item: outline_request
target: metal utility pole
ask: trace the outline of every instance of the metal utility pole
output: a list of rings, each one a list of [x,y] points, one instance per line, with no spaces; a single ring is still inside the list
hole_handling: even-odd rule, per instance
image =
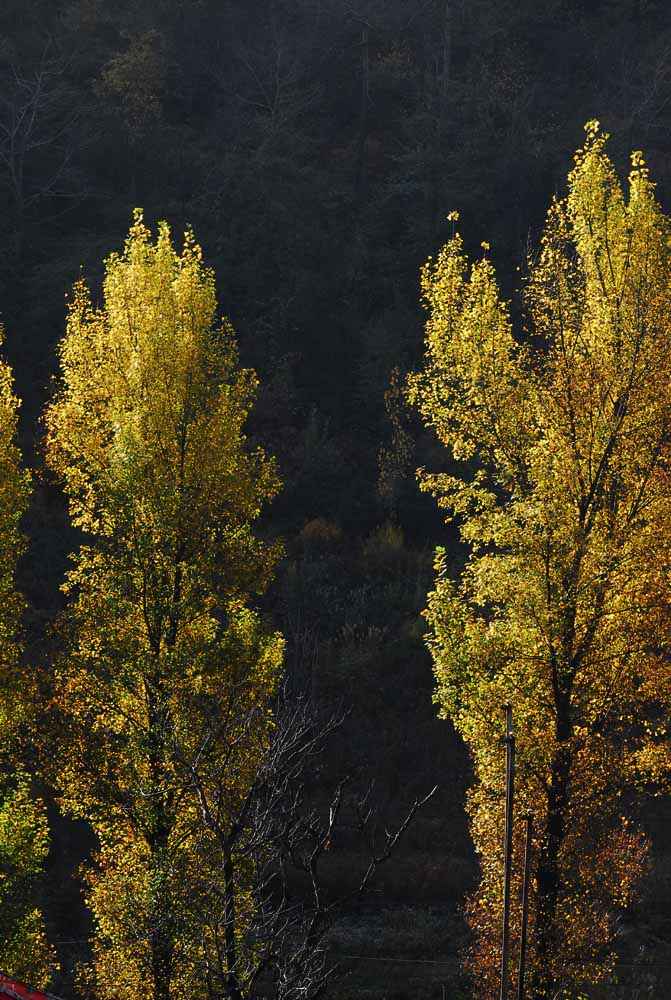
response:
[[[522,895],[522,910],[518,983],[518,1000],[524,1000],[524,987],[526,964],[526,955],[528,912],[530,867],[533,818],[533,813],[529,812],[526,816],[526,830],[524,872]]]
[[[512,705],[508,703],[504,706],[506,731],[505,741],[506,747],[506,791],[505,814],[504,858],[503,932],[502,937],[501,982],[500,1000],[507,1000],[509,987],[510,917],[510,890],[512,855],[512,839],[514,791],[515,757],[515,739],[513,734],[512,717]]]

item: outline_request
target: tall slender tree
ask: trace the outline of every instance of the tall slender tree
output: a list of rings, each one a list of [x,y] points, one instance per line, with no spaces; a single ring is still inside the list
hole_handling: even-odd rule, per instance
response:
[[[627,196],[604,149],[606,137],[592,121],[568,179],[568,196],[551,204],[539,254],[532,260],[524,294],[528,323],[517,339],[487,256],[469,265],[457,234],[423,270],[423,289],[428,311],[426,368],[410,381],[413,399],[454,460],[451,473],[421,474],[421,483],[457,521],[469,554],[458,581],[452,579],[444,552],[437,555],[438,578],[427,611],[440,710],[454,720],[471,750],[476,776],[469,798],[472,835],[481,859],[481,880],[468,911],[477,938],[470,965],[487,991],[494,990],[501,907],[503,826],[501,705],[510,699],[516,716],[520,810],[535,810],[534,889],[531,912],[533,997],[546,1000],[605,977],[612,967],[615,918],[630,901],[644,864],[645,845],[629,814],[632,792],[654,755],[656,705],[669,701],[668,631],[654,629],[669,608],[668,550],[671,450],[671,224],[658,205],[640,152],[633,155]]]
[[[190,997],[205,985],[197,974],[207,939],[208,852],[192,823],[198,797],[176,775],[185,747],[197,745],[215,773],[227,768],[227,809],[247,790],[263,738],[249,727],[250,706],[268,706],[283,655],[280,636],[266,632],[250,600],[266,586],[278,551],[255,538],[251,525],[279,485],[273,462],[246,444],[243,428],[257,386],[253,371],[239,369],[231,326],[217,322],[214,274],[203,265],[201,249],[188,231],[181,254],[175,251],[165,222],[154,241],[138,210],[123,252],[107,259],[101,308],[95,309],[83,281],[75,286],[61,349],[62,384],[46,415],[48,461],[64,482],[73,519],[86,537],[65,586],[71,600],[66,619],[68,652],[60,674],[57,699],[65,721],[58,780],[64,809],[90,822],[101,846],[87,874],[86,898],[95,918],[94,961],[87,975],[98,997]],[[208,704],[230,715],[217,729],[226,739],[203,739],[203,725],[212,726]],[[268,710],[254,714],[256,727],[272,724]],[[245,907],[243,878],[237,886],[237,906]]]
[[[42,870],[49,848],[48,826],[44,805],[33,796],[24,753],[34,719],[36,689],[33,676],[21,663],[20,625],[25,603],[16,588],[16,563],[24,547],[18,524],[26,508],[30,489],[30,477],[20,464],[21,457],[16,441],[18,402],[14,394],[11,369],[4,361],[0,361],[0,967],[37,985],[47,985],[54,965],[54,952],[47,942],[43,917],[35,901],[36,880]]]

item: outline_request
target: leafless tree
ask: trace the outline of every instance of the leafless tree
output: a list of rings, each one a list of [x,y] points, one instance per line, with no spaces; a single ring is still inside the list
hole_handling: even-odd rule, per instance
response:
[[[436,791],[414,801],[404,818],[392,831],[379,829],[370,786],[364,795],[349,792],[349,781],[340,779],[322,812],[309,804],[307,788],[314,785],[325,742],[337,732],[345,716],[341,711],[320,719],[306,699],[291,703],[285,699],[276,708],[270,740],[260,735],[253,778],[241,799],[230,797],[230,766],[234,764],[237,744],[249,745],[250,732],[267,733],[259,716],[265,709],[250,709],[242,725],[237,718],[228,756],[207,754],[208,740],[220,741],[231,720],[214,711],[204,740],[186,756],[178,746],[175,753],[183,785],[194,791],[199,805],[198,824],[207,852],[206,881],[198,886],[194,897],[207,917],[202,950],[209,1000],[250,1000],[261,996],[278,1000],[314,1000],[323,995],[335,971],[325,946],[325,937],[346,905],[365,893],[378,868],[388,861],[418,810]],[[361,868],[353,886],[334,892],[323,876],[325,863],[342,833],[361,844]],[[251,885],[251,896],[244,901],[246,888]]]
[[[12,228],[12,253],[18,258],[23,249],[28,216],[32,208],[46,199],[58,199],[61,211],[63,198],[70,199],[81,193],[79,185],[72,185],[72,167],[76,152],[84,140],[77,126],[83,109],[77,107],[67,81],[67,57],[55,51],[51,42],[47,42],[37,63],[29,68],[12,61],[0,62],[0,189],[5,188]],[[41,207],[42,221],[50,214]]]

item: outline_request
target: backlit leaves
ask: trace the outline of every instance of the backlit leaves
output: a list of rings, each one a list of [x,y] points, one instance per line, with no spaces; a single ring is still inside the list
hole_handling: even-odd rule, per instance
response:
[[[666,755],[651,748],[663,735],[641,725],[668,699],[669,659],[666,643],[669,591],[666,537],[671,513],[668,477],[671,422],[671,273],[669,221],[660,210],[641,153],[634,153],[626,194],[605,151],[607,136],[589,122],[585,145],[576,155],[566,198],[552,201],[537,258],[531,259],[525,289],[526,331],[514,337],[508,308],[501,300],[489,260],[467,262],[458,233],[423,271],[422,286],[428,310],[426,368],[410,380],[410,396],[456,461],[456,473],[421,474],[421,485],[435,494],[449,516],[456,516],[470,555],[458,582],[450,579],[443,559],[427,613],[440,709],[454,720],[472,750],[476,781],[469,798],[472,834],[482,862],[482,882],[469,907],[478,938],[471,965],[483,985],[494,990],[501,907],[503,823],[502,703],[513,702],[519,753],[519,809],[534,808],[537,831],[532,918],[537,995],[598,980],[612,967],[610,949],[617,909],[628,904],[645,861],[643,838],[621,814],[621,792],[641,782],[641,767],[658,776]],[[519,834],[516,867],[521,870]]]
[[[217,322],[214,277],[189,231],[180,254],[174,250],[166,223],[154,239],[137,212],[123,252],[107,259],[101,308],[95,308],[85,283],[76,284],[69,306],[66,336],[61,346],[61,384],[46,416],[48,461],[64,482],[73,519],[86,536],[66,584],[71,606],[63,624],[69,650],[59,676],[58,703],[64,722],[57,781],[65,808],[91,823],[101,844],[94,867],[87,872],[87,898],[96,922],[94,967],[83,977],[100,997],[138,996],[151,981],[156,994],[189,997],[204,974],[202,948],[208,909],[206,885],[216,886],[215,851],[203,833],[197,797],[183,777],[192,755],[202,763],[228,761],[230,779],[221,794],[232,803],[246,792],[258,762],[252,750],[263,743],[258,727],[270,725],[268,712],[257,714],[257,732],[246,730],[251,710],[266,705],[275,688],[282,652],[280,636],[267,634],[248,599],[265,588],[278,552],[254,536],[251,525],[279,485],[273,461],[245,441],[244,426],[256,389],[255,373],[239,368],[231,326]]]

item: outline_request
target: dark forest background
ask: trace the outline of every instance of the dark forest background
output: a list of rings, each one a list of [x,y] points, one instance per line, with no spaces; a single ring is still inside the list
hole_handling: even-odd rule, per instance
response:
[[[664,207],[671,207],[671,9],[665,0],[545,0],[114,0],[0,0],[0,307],[22,407],[22,447],[29,463],[41,468],[38,416],[48,395],[65,316],[64,297],[81,271],[95,287],[106,255],[121,246],[137,205],[150,223],[167,218],[177,239],[189,223],[217,274],[221,308],[235,326],[243,363],[256,368],[262,384],[249,435],[278,457],[285,489],[265,518],[265,531],[285,537],[287,554],[265,610],[288,639],[287,682],[321,705],[343,702],[350,708],[314,790],[316,798],[345,772],[362,787],[373,778],[380,823],[393,821],[436,783],[440,786],[365,899],[349,909],[334,929],[329,945],[345,976],[336,991],[343,997],[459,997],[462,986],[457,958],[465,937],[459,909],[477,873],[464,813],[469,763],[448,722],[437,721],[421,616],[437,543],[455,549],[454,536],[415,485],[414,468],[441,464],[442,454],[404,407],[402,380],[422,355],[423,318],[419,300],[419,268],[452,232],[446,213],[458,208],[466,239],[490,242],[505,294],[513,299],[551,196],[562,184],[586,120],[597,116],[613,137],[612,152],[624,171],[631,148],[644,149]],[[621,922],[619,984],[609,987],[609,997],[664,996],[671,971],[671,839],[667,807],[657,803],[645,817],[656,844],[655,874],[642,888],[641,905]],[[29,604],[29,663],[49,664],[48,627],[61,605],[60,582],[75,539],[58,489],[40,474],[26,530],[32,542],[21,573]],[[56,808],[47,912],[64,968],[60,989],[66,993],[86,935],[74,872],[88,846],[80,829],[57,819]],[[331,850],[329,878],[345,884],[358,861],[345,835]]]

